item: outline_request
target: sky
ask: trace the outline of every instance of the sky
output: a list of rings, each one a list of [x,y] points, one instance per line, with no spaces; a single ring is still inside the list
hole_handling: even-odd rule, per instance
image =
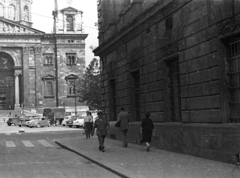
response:
[[[97,16],[97,0],[57,0],[58,2],[58,10],[65,8],[70,6],[76,9],[83,11],[83,26],[85,33],[89,35],[85,41],[86,43],[85,49],[86,51],[85,55],[86,59],[86,68],[88,65],[94,57],[94,55],[91,49],[89,48],[92,46],[97,47],[98,45],[98,32],[97,27],[94,26],[95,22],[97,22],[98,21]],[[33,0],[32,7],[32,19],[33,25],[32,27],[41,31],[48,33],[52,33],[53,29],[53,19],[52,12],[54,9],[54,1],[56,0]]]

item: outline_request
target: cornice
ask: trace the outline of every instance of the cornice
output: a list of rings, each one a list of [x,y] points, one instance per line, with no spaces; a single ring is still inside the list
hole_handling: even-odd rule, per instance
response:
[[[89,34],[47,34],[43,35],[43,38],[54,38],[55,37],[59,39],[64,39],[73,38],[82,39],[86,39],[88,35]]]

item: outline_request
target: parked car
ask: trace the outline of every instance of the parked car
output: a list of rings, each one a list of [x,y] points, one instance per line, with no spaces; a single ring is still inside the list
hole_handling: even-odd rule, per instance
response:
[[[29,119],[29,120],[25,122],[25,126],[29,127],[31,125],[29,124],[40,117],[35,116],[31,116],[27,118]]]
[[[21,118],[20,119],[19,126],[27,126],[27,123],[33,119],[34,118],[38,116],[28,115],[30,116],[24,116]]]
[[[66,124],[68,127],[72,127],[73,125],[73,121],[77,120],[78,116],[71,116],[71,117],[67,122],[66,120]]]
[[[85,126],[84,125],[84,117],[80,117],[82,116],[78,117],[74,122],[73,120],[73,126],[77,127],[77,128]]]
[[[31,122],[30,120],[29,127],[33,128],[31,127],[37,127],[38,128],[46,126],[48,126],[49,128],[50,124],[50,123],[47,117],[38,117],[37,119],[33,119]]]
[[[11,117],[9,118],[8,118],[7,122],[6,122],[8,126],[14,125],[18,125],[20,119],[17,117]]]
[[[65,116],[64,120],[62,121],[62,125],[65,126],[66,126],[66,122],[72,117],[70,116]]]

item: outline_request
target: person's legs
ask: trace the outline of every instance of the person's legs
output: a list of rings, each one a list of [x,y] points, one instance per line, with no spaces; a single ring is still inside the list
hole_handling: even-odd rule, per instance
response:
[[[122,138],[123,146],[123,147],[127,147],[127,143],[128,145],[127,140],[127,131],[129,130],[125,130],[121,131]]]
[[[99,150],[104,152],[105,151],[104,148],[104,143],[105,135],[98,135],[99,146]]]

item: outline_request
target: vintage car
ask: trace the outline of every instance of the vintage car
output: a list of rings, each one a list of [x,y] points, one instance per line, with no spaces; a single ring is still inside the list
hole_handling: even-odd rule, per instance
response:
[[[73,125],[73,123],[76,119],[77,121],[78,116],[71,116],[69,120],[65,122],[67,123],[65,124],[69,127],[72,127]]]
[[[77,128],[85,126],[84,125],[84,117],[80,116],[75,120],[73,122],[73,126],[77,127]]]
[[[50,124],[50,123],[47,117],[37,117],[35,118],[28,123],[30,124],[28,124],[30,128],[35,127],[40,128],[41,127],[48,126],[49,128]]]
[[[20,121],[19,117],[10,117],[6,120],[8,121],[6,122],[8,126],[14,125],[18,125],[19,121]]]
[[[66,122],[71,119],[71,116],[65,116],[65,117],[61,124],[64,126],[66,126]]]

